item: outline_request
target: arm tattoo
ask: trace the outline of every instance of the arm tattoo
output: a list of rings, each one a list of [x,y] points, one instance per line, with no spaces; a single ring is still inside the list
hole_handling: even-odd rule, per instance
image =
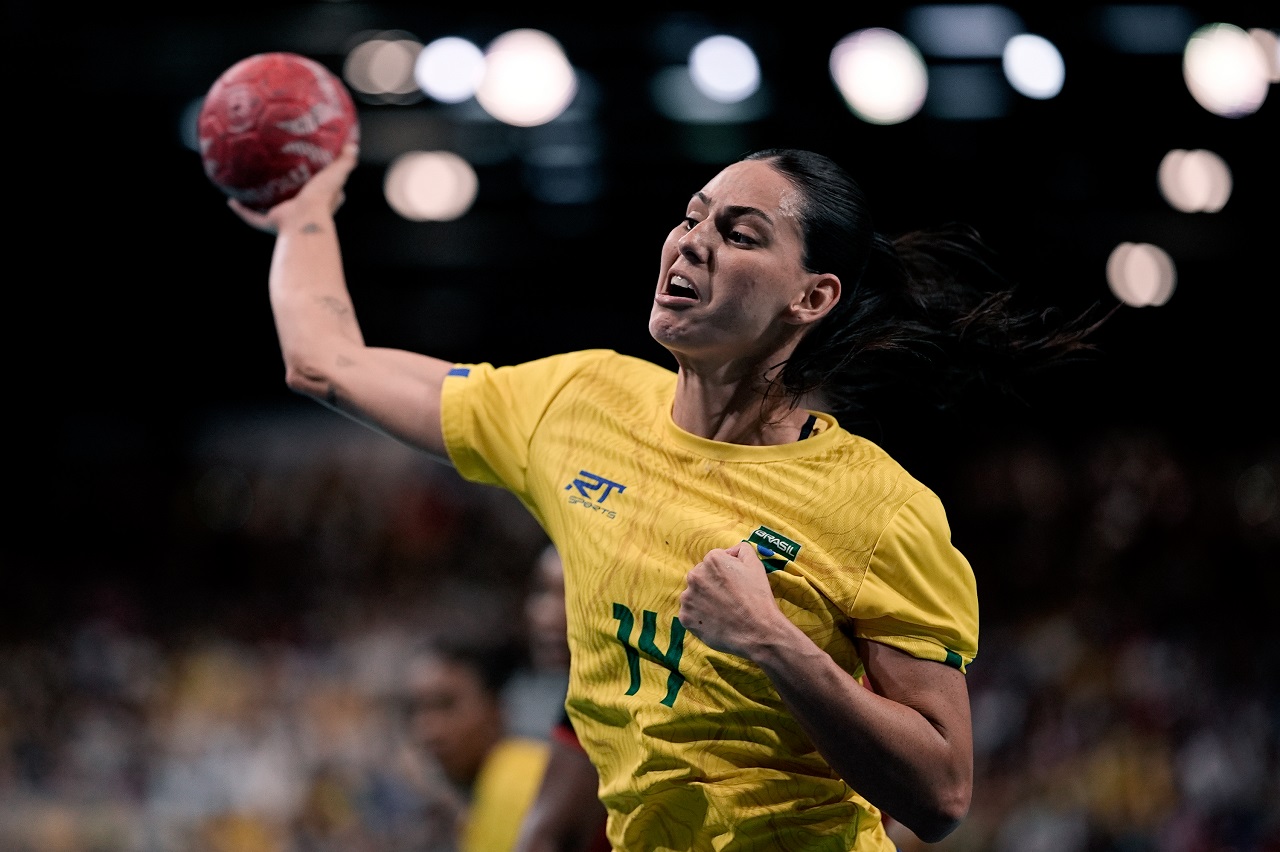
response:
[[[345,316],[350,313],[350,307],[349,303],[341,299],[333,297],[323,297],[320,301],[324,304],[336,315],[341,316]]]
[[[301,227],[300,232],[304,234],[310,234],[321,233],[323,230],[320,225],[314,222],[308,222]]]

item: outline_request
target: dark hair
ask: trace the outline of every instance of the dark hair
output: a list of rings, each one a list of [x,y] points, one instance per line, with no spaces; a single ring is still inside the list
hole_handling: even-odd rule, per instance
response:
[[[526,662],[527,651],[522,643],[513,638],[479,639],[463,633],[442,632],[425,640],[416,647],[415,657],[437,657],[474,672],[487,692],[495,696],[500,695],[514,675]]]
[[[844,415],[857,415],[866,404],[867,393],[906,381],[927,391],[935,408],[948,409],[975,382],[1001,392],[1012,391],[1018,378],[1054,364],[1075,360],[1096,348],[1087,338],[1110,314],[1098,317],[1096,309],[1055,325],[1056,310],[1014,310],[1014,288],[996,271],[993,252],[972,227],[955,223],[913,231],[891,239],[876,231],[863,190],[839,164],[820,154],[800,149],[772,148],[752,152],[741,159],[765,161],[787,178],[803,195],[799,218],[805,245],[804,265],[811,271],[835,273],[843,284],[838,305],[803,338],[776,378],[796,401],[816,394],[825,406]]]

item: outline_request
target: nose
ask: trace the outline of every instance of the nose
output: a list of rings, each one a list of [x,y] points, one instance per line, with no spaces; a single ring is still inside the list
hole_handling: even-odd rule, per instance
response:
[[[691,263],[706,263],[710,251],[707,234],[710,227],[707,220],[703,220],[687,231],[678,240],[677,247],[682,256]]]

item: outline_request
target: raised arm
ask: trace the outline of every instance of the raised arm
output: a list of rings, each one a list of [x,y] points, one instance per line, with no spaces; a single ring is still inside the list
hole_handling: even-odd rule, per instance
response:
[[[440,398],[443,381],[452,364],[444,360],[402,350],[366,346],[346,283],[334,215],[344,200],[344,186],[357,161],[357,148],[350,144],[334,162],[316,174],[296,196],[262,215],[232,200],[228,204],[249,225],[277,236],[269,276],[270,300],[285,366],[285,379],[288,387],[372,428],[447,461],[440,420]]]
[[[865,798],[928,842],[936,842],[952,832],[968,811],[972,792],[973,770],[971,716],[965,675],[945,664],[919,659],[880,643],[859,642],[870,688],[864,687],[788,619],[777,606],[768,579],[753,547],[742,543],[726,550],[714,550],[688,574],[679,614],[680,622],[709,646],[744,657],[760,666],[830,766]]]

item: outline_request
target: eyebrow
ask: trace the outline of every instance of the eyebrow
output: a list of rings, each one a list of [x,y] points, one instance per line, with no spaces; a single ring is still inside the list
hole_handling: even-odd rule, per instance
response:
[[[732,217],[747,216],[755,216],[762,219],[769,224],[773,224],[772,218],[764,211],[758,208],[747,205],[731,205],[725,209],[725,213]],[[710,207],[711,200],[703,191],[697,191],[694,196]]]

